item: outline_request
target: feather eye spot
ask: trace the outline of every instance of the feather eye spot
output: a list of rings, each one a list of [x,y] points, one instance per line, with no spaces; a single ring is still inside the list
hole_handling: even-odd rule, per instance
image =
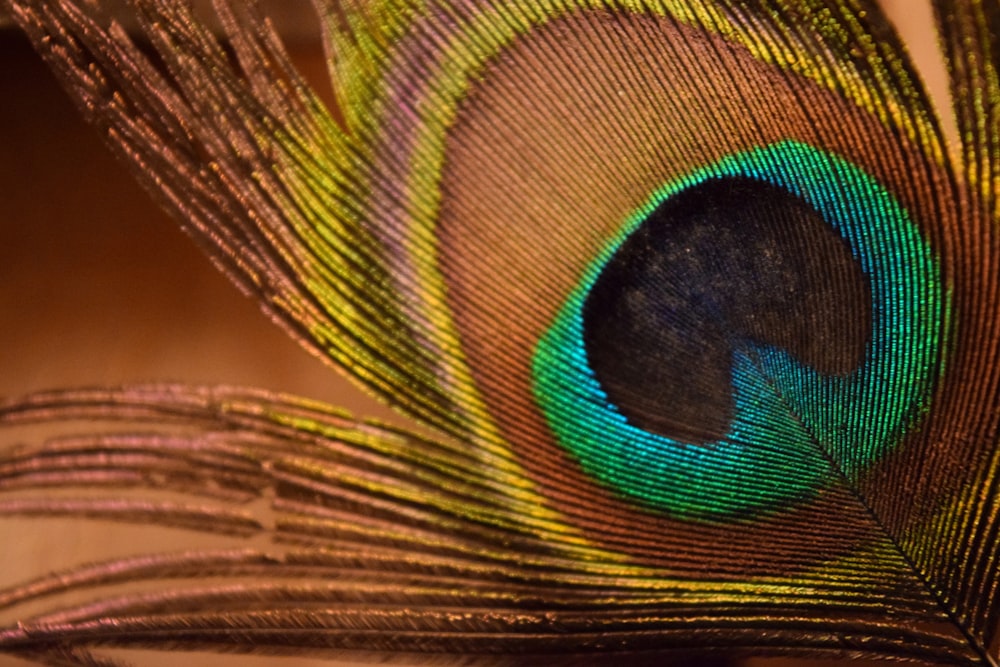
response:
[[[836,477],[835,467],[855,478],[897,444],[924,410],[935,371],[945,302],[935,258],[905,209],[869,175],[844,159],[799,142],[787,141],[735,155],[667,184],[630,217],[589,267],[536,347],[532,365],[534,396],[558,442],[590,476],[627,498],[679,517],[725,519],[781,509],[810,498]]]

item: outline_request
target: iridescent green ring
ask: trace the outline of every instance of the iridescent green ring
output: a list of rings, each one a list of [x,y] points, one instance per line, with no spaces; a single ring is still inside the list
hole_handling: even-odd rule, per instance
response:
[[[902,205],[867,173],[838,156],[793,140],[730,156],[664,186],[626,220],[619,233],[589,266],[537,346],[533,358],[533,387],[536,400],[558,442],[581,464],[582,470],[619,495],[680,518],[727,520],[779,510],[810,498],[833,479],[854,479],[897,444],[922,415],[939,371],[942,330],[947,305],[934,255]],[[870,282],[872,293],[872,334],[861,366],[845,377],[825,377],[781,349],[749,342],[733,355],[731,379],[735,408],[727,435],[712,443],[694,445],[636,428],[611,404],[588,365],[583,336],[583,303],[599,274],[628,236],[666,199],[705,180],[723,177],[749,177],[784,189],[812,206],[846,241]]]

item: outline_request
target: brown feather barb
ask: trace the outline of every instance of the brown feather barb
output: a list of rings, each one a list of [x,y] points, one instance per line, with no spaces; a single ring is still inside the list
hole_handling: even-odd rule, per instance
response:
[[[133,525],[140,541],[0,590],[0,654],[57,665],[118,665],[120,649],[193,650],[486,663],[627,660],[887,659],[925,664],[998,665],[998,353],[997,50],[1000,8],[988,1],[934,1],[959,126],[955,156],[897,37],[877,5],[865,0],[523,0],[313,0],[311,15],[322,39],[332,95],[326,103],[295,67],[283,39],[257,3],[213,0],[207,9],[167,0],[130,0],[125,22],[86,0],[0,0],[83,111],[142,184],[233,281],[294,339],[395,409],[395,426],[354,418],[321,402],[268,391],[165,383],[37,392],[0,402],[0,516],[56,525]]]

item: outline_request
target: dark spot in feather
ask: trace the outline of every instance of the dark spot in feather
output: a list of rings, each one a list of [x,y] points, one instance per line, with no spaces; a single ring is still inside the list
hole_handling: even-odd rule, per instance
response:
[[[745,349],[749,342],[783,348],[824,375],[847,375],[861,363],[871,331],[871,296],[868,282],[846,241],[810,205],[779,187],[753,179],[726,177],[703,182],[667,199],[631,234],[602,271],[584,306],[584,336],[590,365],[612,403],[637,427],[688,442],[709,442],[726,435],[733,407],[730,369],[733,350]]]

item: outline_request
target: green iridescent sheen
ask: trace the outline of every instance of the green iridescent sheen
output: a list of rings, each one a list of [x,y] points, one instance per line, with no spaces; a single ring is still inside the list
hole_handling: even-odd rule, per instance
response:
[[[903,206],[868,174],[840,157],[799,142],[787,141],[735,155],[665,185],[626,220],[618,234],[591,263],[538,344],[533,357],[534,395],[559,443],[577,459],[585,472],[619,494],[677,517],[725,519],[777,510],[807,498],[841,474],[853,479],[895,446],[923,412],[938,371],[946,300],[934,255]],[[588,365],[583,336],[583,303],[602,270],[629,235],[666,199],[709,178],[748,177],[780,187],[808,203],[844,238],[872,285],[872,332],[863,363],[846,377],[824,376],[780,349],[746,340],[733,351],[731,382],[735,407],[727,434],[713,443],[693,445],[636,428],[610,402]]]

